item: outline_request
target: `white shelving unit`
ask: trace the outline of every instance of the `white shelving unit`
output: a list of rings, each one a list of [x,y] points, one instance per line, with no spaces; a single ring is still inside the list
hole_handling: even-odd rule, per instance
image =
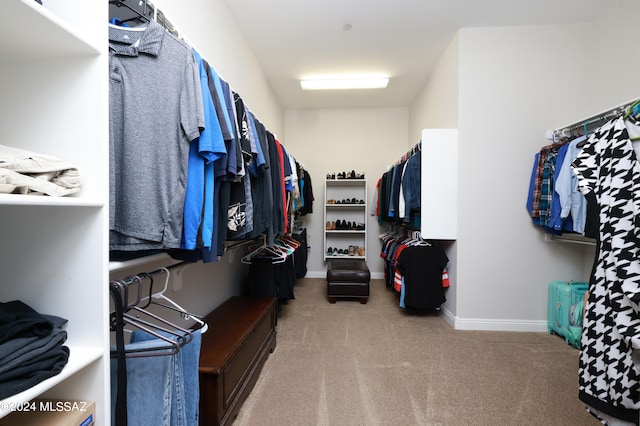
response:
[[[367,244],[366,214],[367,210],[367,186],[366,179],[326,179],[324,195],[324,221],[330,223],[340,221],[350,222],[363,225],[364,229],[328,229],[325,225],[324,238],[324,260],[336,258],[366,259],[366,250],[363,256],[356,253],[352,256],[347,253],[350,246],[366,248]],[[346,251],[346,254],[328,253],[329,248]],[[343,203],[343,199],[350,202]],[[330,200],[336,201],[331,204]]]
[[[458,162],[458,133],[457,129],[425,129],[422,131],[421,176],[421,235],[423,239],[446,240],[457,240],[457,218],[458,170],[457,166]]]
[[[0,284],[0,302],[20,300],[39,312],[67,318],[67,345],[70,349],[69,362],[61,373],[21,393],[0,401],[0,418],[8,415],[11,407],[38,397],[95,401],[97,424],[109,424],[109,383],[108,208],[108,68],[107,41],[108,2],[101,0],[44,0],[42,6],[33,0],[3,0],[0,4],[0,12],[6,22],[0,28],[0,89],[2,93],[0,104],[0,144],[58,157],[78,167],[83,181],[80,193],[65,197],[0,194],[0,269],[2,273]]]

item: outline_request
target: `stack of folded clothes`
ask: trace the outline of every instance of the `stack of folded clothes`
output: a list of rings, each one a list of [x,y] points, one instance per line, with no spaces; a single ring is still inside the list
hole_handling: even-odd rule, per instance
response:
[[[69,348],[63,345],[67,338],[67,332],[61,329],[67,323],[66,319],[50,315],[40,314],[24,303],[16,300],[4,303],[0,302],[0,400],[9,397],[34,386],[43,381],[60,373],[68,361],[69,353]]]

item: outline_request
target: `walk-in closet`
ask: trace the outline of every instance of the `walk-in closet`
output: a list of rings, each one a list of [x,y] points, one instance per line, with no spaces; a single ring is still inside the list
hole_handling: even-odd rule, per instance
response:
[[[0,425],[53,424],[138,425],[493,425],[497,424],[640,425],[640,339],[639,188],[640,52],[635,42],[640,6],[635,0],[547,0],[520,5],[508,0],[445,2],[259,2],[247,0],[3,0],[0,4],[0,90]],[[548,322],[552,282],[579,283],[583,289],[570,308],[574,337],[557,336]],[[370,73],[378,88],[309,89],[314,76],[326,85],[329,73],[353,83],[352,73]]]

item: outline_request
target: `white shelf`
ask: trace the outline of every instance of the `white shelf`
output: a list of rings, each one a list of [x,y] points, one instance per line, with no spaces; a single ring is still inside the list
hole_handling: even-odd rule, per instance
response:
[[[9,194],[0,194],[0,205],[31,206],[55,206],[78,207],[102,207],[106,204],[102,200],[98,199],[86,198],[73,196],[57,197],[37,195]]]
[[[347,185],[347,186],[352,184],[355,182],[366,182],[366,179],[327,179],[326,182],[331,185],[342,184]]]
[[[572,234],[568,233],[560,235],[556,235],[545,233],[545,242],[559,242],[579,244],[594,246],[597,244],[596,240],[591,238],[586,237],[582,235],[576,234]]]
[[[87,42],[88,37],[71,24],[47,9],[45,0],[45,6],[39,4],[33,0],[1,0],[0,5],[0,16],[4,16],[3,23],[0,27],[0,51],[3,57],[11,56],[28,57],[44,57],[90,55],[97,55],[102,51],[100,47]]]
[[[458,129],[424,129],[422,133],[421,148],[421,235],[423,239],[444,240],[457,240],[458,180],[458,151],[457,147],[458,141]]]
[[[367,221],[367,184],[366,179],[325,179],[324,218],[325,222],[335,222],[339,220],[361,224],[365,224],[365,229],[325,229],[323,234],[324,246],[323,255],[325,261],[329,259],[366,259],[367,237],[366,225]],[[350,246],[365,247],[365,256],[334,255],[326,254],[329,247],[345,250],[348,250]],[[329,199],[339,201],[352,199],[364,201],[361,203],[328,203]]]
[[[324,231],[328,233],[343,234],[365,234],[366,232],[366,230],[326,230]]]
[[[326,255],[325,258],[328,259],[366,259],[366,256],[359,256],[341,255]]]
[[[164,253],[159,253],[150,255],[123,261],[109,261],[109,272],[111,273],[133,268],[148,267],[152,264],[159,263],[166,267],[183,262],[180,260],[175,259]]]
[[[3,95],[0,105],[0,144],[57,157],[78,168],[82,182],[80,192],[64,197],[0,193],[0,267],[3,277],[0,287],[0,301],[19,300],[39,312],[65,318],[70,358],[61,373],[0,402],[0,418],[9,413],[10,408],[46,394],[63,399],[83,399],[96,402],[96,424],[109,424],[109,294],[108,290],[109,114],[108,44],[107,40],[108,4],[97,0],[43,0],[44,6],[33,0],[1,0],[0,13],[4,20],[0,30],[0,91]]]
[[[104,353],[104,348],[100,347],[85,347],[69,346],[70,352],[68,363],[59,374],[41,382],[38,384],[22,392],[0,401],[0,418],[4,417],[12,412],[11,408],[30,401],[38,397],[46,391],[61,383],[84,368],[88,366],[102,357]]]

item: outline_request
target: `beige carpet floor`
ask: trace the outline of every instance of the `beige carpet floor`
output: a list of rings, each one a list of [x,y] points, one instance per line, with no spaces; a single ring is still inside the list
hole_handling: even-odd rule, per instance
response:
[[[234,426],[364,425],[368,426],[449,425],[533,425],[584,426],[601,424],[588,414],[577,397],[578,350],[567,345],[562,338],[544,333],[465,331],[454,330],[439,314],[411,313],[399,308],[396,296],[386,288],[383,280],[372,280],[370,301],[364,306],[357,301],[340,301],[331,305],[326,299],[326,280],[305,278],[297,281],[294,300],[281,307],[278,320],[276,349],[268,358],[256,385],[233,422]]]

